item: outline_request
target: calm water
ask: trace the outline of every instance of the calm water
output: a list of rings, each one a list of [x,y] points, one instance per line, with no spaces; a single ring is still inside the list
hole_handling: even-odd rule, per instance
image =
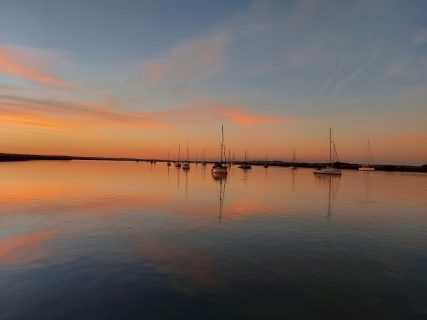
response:
[[[342,177],[315,177],[310,169],[300,169],[294,172],[284,168],[254,168],[246,173],[234,167],[226,180],[213,180],[209,167],[193,166],[188,173],[159,164],[72,161],[68,162],[0,163],[0,319],[274,319],[427,319],[427,174],[344,171]]]

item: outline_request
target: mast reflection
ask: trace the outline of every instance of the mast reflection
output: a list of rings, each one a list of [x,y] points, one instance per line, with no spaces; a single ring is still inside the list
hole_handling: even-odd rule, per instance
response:
[[[222,222],[222,217],[223,209],[225,194],[226,184],[227,178],[227,174],[217,173],[213,173],[212,171],[212,176],[213,180],[219,184],[219,211],[218,218],[219,222]]]
[[[327,184],[328,188],[328,198],[327,213],[326,217],[329,222],[333,212],[333,208],[339,188],[341,176],[337,175],[318,175],[314,177],[316,178],[316,180],[320,182],[323,185]]]

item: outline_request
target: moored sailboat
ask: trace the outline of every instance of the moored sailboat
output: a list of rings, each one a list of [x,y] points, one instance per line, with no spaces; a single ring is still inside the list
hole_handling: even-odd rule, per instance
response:
[[[361,171],[373,171],[376,169],[372,166],[373,158],[372,152],[370,148],[370,142],[368,138],[367,153],[367,160],[365,164],[361,165],[358,169]]]
[[[253,167],[246,161],[248,161],[248,157],[246,149],[245,152],[244,161],[240,164],[239,168],[244,169],[250,169]]]
[[[175,162],[175,167],[179,168],[181,167],[180,158],[180,145],[179,143],[178,158],[177,162]]]
[[[269,164],[268,166],[268,161],[267,152],[266,154],[265,163],[264,164],[264,168],[268,168]]]
[[[312,172],[315,174],[322,174],[337,175],[341,175],[341,171],[340,169],[333,166],[333,162],[332,149],[332,145],[334,145],[334,155],[336,159],[334,160],[337,160],[337,153],[335,148],[335,144],[332,139],[332,131],[330,127],[329,144],[329,164],[325,167],[317,169],[316,169]]]
[[[292,165],[288,167],[290,168],[288,169],[295,170],[297,169],[296,164],[296,156],[295,149],[294,147],[293,152]]]
[[[187,158],[185,163],[183,163],[182,168],[184,170],[188,170],[190,169],[189,156],[188,147],[188,143],[187,146]]]
[[[167,165],[168,167],[171,166],[170,157],[170,150],[168,154],[168,158]]]
[[[212,173],[217,175],[220,174],[227,175],[228,173],[228,168],[226,164],[225,163],[225,153],[224,140],[224,136],[223,125],[221,131],[222,134],[220,152],[220,162],[218,162],[214,163],[214,164],[211,171]]]

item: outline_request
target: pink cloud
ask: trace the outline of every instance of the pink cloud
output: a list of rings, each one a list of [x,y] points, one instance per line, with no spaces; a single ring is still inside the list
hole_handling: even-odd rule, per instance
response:
[[[237,124],[251,125],[258,124],[274,124],[283,123],[291,121],[291,119],[286,117],[280,116],[274,116],[255,114],[251,113],[246,109],[242,107],[215,107],[215,113],[222,119],[231,121]]]
[[[2,73],[10,75],[28,79],[52,86],[62,87],[67,86],[65,82],[52,74],[43,66],[35,62],[36,58],[33,50],[6,46],[0,46],[0,73]]]
[[[50,128],[78,128],[89,127],[93,128],[102,127],[132,128],[141,127],[149,127],[162,128],[171,126],[172,122],[166,119],[161,114],[153,112],[130,111],[120,110],[120,101],[73,102],[69,103],[54,101],[49,101],[0,95],[0,119],[6,123],[12,123],[16,124]]]

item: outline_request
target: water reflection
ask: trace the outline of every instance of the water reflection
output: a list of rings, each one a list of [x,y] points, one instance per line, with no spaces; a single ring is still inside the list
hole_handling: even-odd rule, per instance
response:
[[[423,294],[427,289],[425,230],[427,226],[427,175],[398,174],[377,172],[368,175],[358,171],[344,171],[342,176],[313,176],[312,170],[269,167],[267,176],[263,167],[254,167],[251,171],[231,170],[227,176],[210,175],[210,166],[185,172],[185,199],[183,194],[181,170],[147,164],[72,161],[66,162],[1,163],[0,196],[0,288],[0,310],[6,319],[21,319],[124,318],[128,319],[173,318],[191,310],[193,318],[285,318],[291,315],[297,318],[372,318],[372,311],[376,319],[421,318],[425,309]]]
[[[327,185],[328,190],[327,191],[327,212],[326,216],[328,221],[330,221],[331,215],[332,217],[333,208],[339,189],[341,178],[341,176],[329,175],[314,175],[315,179],[316,179],[323,184],[321,185]]]
[[[213,173],[212,171],[212,177],[215,182],[219,185],[219,193],[218,202],[219,200],[218,219],[220,223],[222,220],[223,209],[224,203],[226,184],[227,178],[227,174],[217,173]]]

